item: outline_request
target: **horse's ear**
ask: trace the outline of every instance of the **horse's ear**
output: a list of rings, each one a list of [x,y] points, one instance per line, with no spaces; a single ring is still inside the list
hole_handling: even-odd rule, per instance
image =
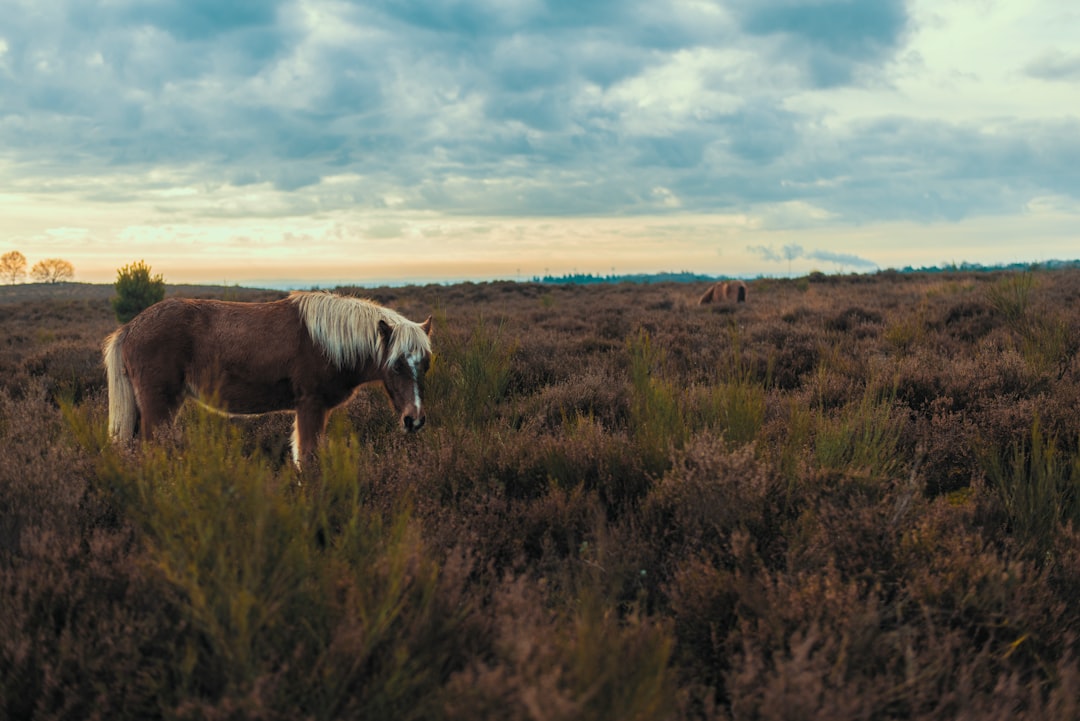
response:
[[[427,319],[422,323],[420,325],[421,329],[430,337],[432,330],[432,317],[430,314]]]
[[[393,328],[384,320],[380,319],[378,322],[378,330],[383,342],[384,350],[390,350],[391,339]]]

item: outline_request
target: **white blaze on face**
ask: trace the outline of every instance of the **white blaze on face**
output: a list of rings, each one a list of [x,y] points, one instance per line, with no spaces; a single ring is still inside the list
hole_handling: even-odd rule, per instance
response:
[[[419,418],[421,410],[421,402],[419,386],[419,374],[420,355],[412,355],[407,358],[407,363],[412,374],[414,390],[414,402],[416,415]]]

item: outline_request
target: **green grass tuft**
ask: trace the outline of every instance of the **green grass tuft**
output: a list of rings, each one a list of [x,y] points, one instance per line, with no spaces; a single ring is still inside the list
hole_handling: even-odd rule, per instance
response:
[[[984,455],[984,466],[992,488],[1000,499],[1014,537],[1019,544],[1033,553],[1035,558],[1042,559],[1054,545],[1060,531],[1067,524],[1080,527],[1080,451],[1062,451],[1057,439],[1044,433],[1037,417],[1030,430],[1030,438],[1022,442],[1015,442],[1006,453]]]

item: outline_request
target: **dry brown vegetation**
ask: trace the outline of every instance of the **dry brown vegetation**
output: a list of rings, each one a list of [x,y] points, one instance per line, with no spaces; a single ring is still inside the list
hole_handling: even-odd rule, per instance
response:
[[[286,462],[289,418],[224,419],[188,406],[170,437],[151,447],[119,452],[104,441],[105,394],[98,344],[115,325],[106,293],[3,300],[0,316],[0,718],[517,719],[1076,719],[1080,714],[1080,278],[1074,270],[1019,273],[850,276],[754,281],[747,305],[697,306],[704,284],[558,286],[504,283],[357,290],[417,319],[435,313],[435,357],[427,388],[428,427],[414,438],[401,435],[379,390],[366,389],[336,415],[319,465],[298,476]],[[275,293],[204,289],[203,294],[264,301]]]

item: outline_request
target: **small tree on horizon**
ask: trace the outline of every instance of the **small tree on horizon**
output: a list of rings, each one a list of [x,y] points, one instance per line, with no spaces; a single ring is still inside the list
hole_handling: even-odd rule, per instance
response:
[[[26,275],[26,271],[27,261],[24,255],[18,251],[11,251],[0,256],[0,278],[7,280],[8,284],[13,284],[17,282]]]
[[[33,279],[38,282],[49,283],[56,283],[71,280],[74,275],[74,266],[69,262],[65,260],[57,258],[51,258],[38,261],[31,269],[30,274]]]
[[[151,277],[151,268],[141,260],[120,268],[114,285],[117,295],[112,298],[112,305],[117,318],[122,323],[128,322],[143,310],[162,300],[165,294],[165,283],[161,274]]]

